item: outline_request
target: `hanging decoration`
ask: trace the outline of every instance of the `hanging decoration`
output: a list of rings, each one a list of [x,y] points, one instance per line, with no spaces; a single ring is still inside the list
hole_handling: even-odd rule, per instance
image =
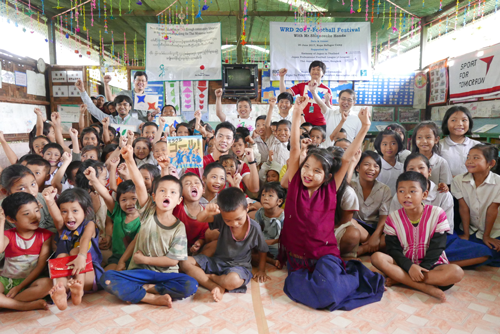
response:
[[[378,32],[376,32],[376,41],[374,51],[375,51],[375,55],[374,58],[375,56],[374,60],[375,58],[375,63],[377,63],[378,55],[377,57],[377,53],[378,49],[377,51],[378,39]]]
[[[202,11],[204,11],[208,10],[209,6],[207,4],[207,0],[204,0],[204,6],[202,7]]]
[[[107,33],[107,27],[108,29],[107,22],[107,15],[106,0],[104,0],[104,23],[105,33]]]
[[[80,32],[79,23],[78,19],[79,13],[78,7],[76,7],[75,10],[75,15],[76,27],[75,32],[78,33]],[[75,2],[76,6],[78,6],[78,1]]]
[[[121,17],[122,16],[122,12],[121,3],[122,0],[119,0],[119,16]]]
[[[441,37],[441,19],[439,20],[438,33],[438,38]]]
[[[358,0],[358,7],[357,12],[360,13],[361,11],[361,0]]]
[[[351,0],[351,5],[350,14],[353,14],[354,13],[353,6],[353,0]]]
[[[458,10],[459,0],[457,0],[456,4],[455,19],[455,30],[457,29],[458,15]]]
[[[442,0],[440,0],[439,12],[440,11],[442,10]]]
[[[425,0],[422,0],[422,7],[425,7]]]
[[[133,48],[134,54],[134,60],[137,60],[137,33],[135,33],[134,42]]]
[[[246,26],[247,14],[248,4],[248,0],[245,0],[244,5],[243,12],[243,16],[241,21],[242,27],[242,34],[240,37],[240,43],[241,45],[245,45],[246,43],[246,32],[245,30]]]
[[[397,32],[398,31],[397,26],[397,7],[394,7],[394,19],[393,32]]]
[[[110,19],[114,19],[113,14],[113,0],[110,0],[110,8],[109,15]]]
[[[414,18],[412,15],[411,19],[412,23],[411,21],[412,28],[411,31],[411,38],[413,38],[414,34],[414,29],[415,31],[414,26]]]
[[[366,0],[366,6],[365,17],[365,21],[368,21],[369,3],[369,0]]]
[[[445,25],[445,34],[447,34],[448,30],[448,21],[449,17],[447,15]]]
[[[388,21],[388,29],[387,27],[388,31],[392,26],[391,21],[392,18],[391,15],[392,7],[389,6],[389,10]]]
[[[82,6],[83,23],[83,31],[87,31],[86,24],[85,6]]]
[[[466,23],[466,18],[468,13],[467,8],[467,6],[464,10],[463,23],[463,27],[465,27]]]
[[[112,59],[114,56],[114,35],[112,30],[111,32],[112,38],[111,51]]]
[[[382,28],[380,29],[384,29],[385,25],[385,2],[384,0],[383,9],[383,17]]]
[[[192,1],[192,24],[194,24],[195,14],[195,9],[194,0],[190,0]]]
[[[371,23],[373,23],[374,19],[374,8],[375,8],[374,4],[375,0],[372,0],[372,6],[371,19]],[[319,13],[318,14],[319,16]]]
[[[94,10],[96,5],[95,4],[95,0],[92,0],[91,3],[91,27],[93,27],[94,20],[93,13]]]

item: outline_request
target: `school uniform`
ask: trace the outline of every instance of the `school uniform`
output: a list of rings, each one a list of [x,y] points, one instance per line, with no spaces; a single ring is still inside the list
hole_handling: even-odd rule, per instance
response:
[[[287,120],[291,122],[292,122],[293,116],[293,108],[290,108],[288,115],[284,117],[279,114],[279,112],[277,113],[273,112],[272,119],[273,122],[278,122],[282,120]]]
[[[459,144],[453,141],[447,136],[439,141],[441,152],[441,156],[447,161],[450,168],[451,173],[453,177],[467,172],[465,165],[466,159],[470,149],[474,146],[481,143],[467,137],[466,137],[463,143]]]
[[[340,208],[344,211],[348,211],[352,212],[357,213],[359,209],[359,203],[358,198],[355,192],[351,186],[346,185],[344,193],[341,200],[341,204]],[[343,224],[335,229],[335,236],[339,245],[348,227],[353,225],[351,221]],[[344,257],[357,257],[358,245],[353,248],[351,252],[346,254],[340,254]]]
[[[330,140],[330,136],[335,129],[340,123],[342,119],[339,107],[335,109],[329,108],[325,111],[324,115],[326,122],[326,136],[324,144],[328,147],[334,145],[334,141]],[[348,140],[352,142],[361,129],[362,124],[357,115],[349,114],[347,118],[342,127],[342,128],[346,130],[346,136]]]
[[[364,197],[362,188],[358,180],[352,180],[351,185],[358,198],[359,204],[359,211],[354,213],[354,218],[364,225],[370,228],[369,232],[373,232],[377,227],[380,217],[381,216],[386,216],[390,213],[389,209],[392,198],[390,187],[376,180],[370,193],[366,199]]]
[[[396,192],[396,182],[399,175],[403,173],[403,164],[397,161],[395,165],[393,166],[388,163],[381,156],[382,166],[379,176],[376,179],[376,180],[385,184],[389,187],[391,191],[391,195],[394,195]]]
[[[431,175],[428,179],[436,184],[443,183],[447,185],[450,185],[453,179],[450,168],[447,161],[442,157],[437,154],[433,154],[429,161],[431,169]]]
[[[286,164],[290,156],[290,152],[288,149],[288,142],[281,142],[278,138],[273,135],[272,135],[267,139],[266,143],[269,149],[269,151],[273,151],[274,155],[273,156],[273,160],[282,166]]]
[[[266,143],[265,142],[259,135],[258,137],[254,138],[254,141],[257,146],[258,149],[261,156],[261,162],[264,162],[268,160],[269,152],[269,150]]]

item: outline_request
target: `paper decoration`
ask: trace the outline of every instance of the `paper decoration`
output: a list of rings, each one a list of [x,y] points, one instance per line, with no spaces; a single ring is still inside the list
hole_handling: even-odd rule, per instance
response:
[[[134,109],[137,110],[141,110],[145,111],[154,110],[158,107],[158,96],[152,95],[134,95]]]
[[[195,107],[194,94],[193,88],[192,81],[182,81],[180,86],[181,94],[181,100],[182,106],[181,108],[182,112],[189,111],[195,111]]]
[[[27,87],[27,76],[25,72],[23,72],[15,71],[15,81],[17,86]]]
[[[61,97],[68,97],[68,86],[53,86],[53,96],[56,97],[60,98]]]
[[[433,105],[447,102],[448,83],[447,60],[445,59],[434,63],[430,65],[429,70],[429,80],[430,86],[429,105]]]
[[[425,109],[426,107],[426,94],[427,80],[427,76],[425,72],[421,71],[420,71],[416,73],[414,80],[414,92],[413,107],[417,109]]]
[[[179,86],[180,82],[178,81],[167,81],[169,82],[165,82],[165,105],[173,105],[179,114],[180,114],[180,101]]]
[[[38,73],[34,73],[36,72],[28,70],[26,71],[27,77],[27,93],[32,95],[41,96],[46,96],[45,79],[45,78],[44,74]]]
[[[136,132],[138,127],[134,125],[115,124],[110,124],[110,126],[116,129],[117,133],[119,133],[121,136],[126,135],[127,131],[130,130],[135,133]]]
[[[183,168],[203,168],[203,159],[202,136],[185,136],[183,137],[167,137],[168,151],[168,155],[171,163],[178,169]]]
[[[355,82],[356,100],[356,104],[377,105],[404,105],[413,106],[413,95],[414,88],[413,86],[414,74],[406,75],[390,77],[382,76],[374,76],[371,81],[363,81]]]
[[[175,128],[176,124],[184,122],[184,121],[181,116],[176,116],[174,117],[163,117],[166,121],[164,128],[159,130],[164,132],[169,130],[167,130],[170,125],[174,125]],[[157,117],[156,119],[155,117],[155,121],[159,126],[159,117]]]
[[[57,108],[61,118],[61,122],[68,123],[77,123],[79,122],[80,112],[79,105],[58,105]]]
[[[476,133],[483,133],[487,132],[492,129],[498,126],[498,124],[487,124],[479,128],[474,131]]]
[[[329,81],[324,85],[327,85],[330,89],[332,93],[332,104],[338,104],[339,95],[340,91],[347,89],[353,89],[353,82],[351,81]]]
[[[11,84],[15,84],[15,77],[14,72],[13,72],[2,70],[2,82],[4,83]]]
[[[43,114],[46,112],[45,106],[39,105],[24,104],[10,103],[0,103],[0,118],[3,122],[0,122],[0,131],[4,131],[4,134],[8,134],[27,133],[31,132],[33,128],[36,124],[36,114],[33,112],[34,108],[40,108]]]
[[[197,81],[194,86],[196,87],[195,93],[196,105],[196,110],[200,110],[202,113],[208,111],[208,81]]]
[[[67,75],[66,71],[52,71],[51,74],[52,78],[52,82],[67,82]]]
[[[83,80],[83,76],[82,71],[67,71],[67,82],[76,82],[78,79]]]
[[[71,97],[80,97],[80,93],[78,89],[74,85],[70,85],[69,87],[68,85],[68,96]]]

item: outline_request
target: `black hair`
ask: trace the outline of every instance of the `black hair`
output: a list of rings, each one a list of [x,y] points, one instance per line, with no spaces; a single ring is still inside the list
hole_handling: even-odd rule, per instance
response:
[[[153,126],[158,130],[159,127],[158,126],[155,122],[151,122],[147,121],[149,122],[145,122],[142,128],[142,134],[144,131],[145,127],[149,126]]]
[[[236,156],[228,154],[227,154],[220,157],[218,162],[222,165],[224,161],[230,160],[234,162],[237,170],[240,163],[240,162]]]
[[[201,178],[196,174],[192,172],[187,172],[189,173],[186,173],[180,178],[181,184],[185,178],[194,176],[198,178],[202,184],[203,186],[203,182]]]
[[[243,127],[240,127],[236,128],[236,132],[237,136],[240,135],[244,138],[250,136],[250,132],[248,128],[241,126]],[[235,140],[236,142],[236,137]],[[245,139],[244,140],[245,142]]]
[[[342,128],[338,131],[341,133],[347,133],[345,129],[343,128]]]
[[[175,106],[168,104],[170,105],[167,105],[163,106],[162,110],[160,111],[164,112],[162,111],[167,107],[172,107],[174,110],[175,115],[177,115],[177,111],[175,107]]]
[[[31,153],[33,150],[32,143],[33,145],[34,140],[39,139],[37,138],[42,138],[46,139],[49,143],[51,142],[47,137],[50,131],[50,128],[54,127],[50,124],[46,122],[44,122],[43,125],[43,134],[39,136],[36,136],[37,131],[36,128],[36,124],[33,129],[29,134],[29,148]]]
[[[72,175],[72,170],[73,172],[76,168],[78,170],[80,167],[82,163],[81,161],[72,161],[68,166],[65,173],[66,179],[73,182],[74,184],[76,181],[76,175],[74,178]]]
[[[85,219],[90,220],[95,220],[95,213],[94,213],[92,200],[89,193],[83,189],[76,187],[74,188],[65,190],[61,194],[57,200],[57,205],[60,209],[61,204],[72,202],[78,202],[82,208],[85,214]]]
[[[469,126],[468,131],[464,134],[467,135],[472,135],[473,124],[473,119],[471,114],[468,108],[461,106],[455,106],[448,109],[445,114],[442,121],[442,130],[443,134],[447,136],[451,134],[450,133],[448,126],[448,121],[453,114],[457,112],[463,112],[467,117],[469,121]]]
[[[100,157],[100,151],[99,147],[91,145],[87,145],[83,147],[81,151],[81,155],[82,155],[88,152],[92,151],[96,151],[97,155],[97,159],[101,158]]]
[[[277,127],[279,122],[277,121],[273,121],[272,123],[271,121],[271,126],[276,126]]]
[[[235,137],[236,133],[236,131],[234,125],[229,122],[225,121],[218,124],[215,129],[215,132],[214,136],[216,136],[219,130],[223,128],[230,130],[233,134],[233,138]]]
[[[470,149],[475,149],[480,150],[488,163],[490,163],[492,160],[496,162],[493,168],[494,170],[498,171],[498,159],[499,151],[497,147],[495,145],[487,143],[479,143],[481,144],[477,144]]]
[[[369,150],[368,150],[364,152],[363,152],[356,167],[356,169],[359,168],[363,160],[368,157],[373,159],[379,167],[380,171],[382,168],[382,163],[380,155],[373,151]]]
[[[234,143],[239,142],[237,141],[242,140],[244,144],[245,142],[245,137],[239,133],[238,132],[234,138]]]
[[[403,144],[403,143],[400,136],[394,131],[390,129],[387,128],[380,132],[379,132],[374,142],[374,147],[377,152],[382,156],[381,148],[380,146],[384,136],[393,136],[395,139],[397,143],[398,147],[398,153],[402,151],[404,149]]]
[[[96,136],[98,144],[102,143],[101,142],[101,139],[99,134],[95,129],[91,127],[88,127],[83,129],[80,135],[80,142],[82,146],[83,144],[83,140],[84,136],[90,133],[94,134]]]
[[[43,158],[37,154],[27,154],[25,155],[24,155],[20,158],[19,159],[17,163],[20,164],[24,162],[30,163],[28,162],[31,160]]]
[[[326,131],[322,128],[324,127],[319,126],[315,126],[309,131],[309,135],[313,130],[318,131],[321,133],[322,139],[325,139],[326,137]]]
[[[116,195],[116,202],[119,202],[121,195],[122,195],[128,192],[136,192],[136,188],[135,185],[132,180],[127,180],[120,183],[117,188]]]
[[[13,220],[17,220],[16,219],[17,214],[22,206],[27,204],[34,203],[38,204],[37,200],[32,194],[24,192],[20,192],[9,195],[3,201],[1,205],[4,212],[5,216]]]
[[[150,152],[152,151],[152,146],[151,142],[148,138],[144,137],[138,137],[138,138],[134,140],[132,145],[135,151],[135,147],[138,142],[142,142],[146,143],[147,146]],[[136,158],[135,153],[134,154],[134,158]]]
[[[396,132],[399,136],[399,132],[401,132],[403,135],[403,139],[402,141],[404,146],[407,138],[406,135],[406,129],[401,125],[397,123],[391,123],[385,128]]]
[[[179,179],[171,175],[167,175],[159,178],[154,179],[153,184],[153,188],[152,192],[155,193],[156,193],[160,183],[163,182],[167,181],[171,181],[175,183],[179,186],[179,196],[182,197],[182,195],[183,189],[182,184]]]
[[[309,149],[306,157],[300,166],[298,170],[301,171],[304,165],[310,157],[314,157],[316,159],[321,163],[323,170],[325,174],[325,179],[322,185],[326,185],[334,179],[333,176],[339,169],[342,163],[341,158],[337,157],[333,154],[327,150],[322,148],[315,148],[313,149]],[[329,178],[329,174],[332,174],[332,177]]]
[[[348,142],[350,145],[352,142],[346,138],[342,138],[338,139],[335,143],[336,144],[340,142]]]
[[[94,188],[90,186],[89,181],[84,174],[85,170],[90,167],[94,168],[96,173],[96,177],[98,178],[100,174],[104,171],[105,167],[105,166],[102,162],[93,160],[87,160],[83,162],[82,162],[76,174],[75,182],[76,186],[77,187],[81,188],[87,191],[92,190]]]
[[[309,122],[305,122],[301,124],[300,127],[303,127],[308,126],[313,127],[313,125]]]
[[[413,171],[408,171],[399,175],[397,179],[396,185],[396,189],[397,189],[400,182],[408,181],[419,182],[422,190],[424,192],[427,190],[428,180],[421,174],[417,172]]]
[[[418,133],[419,130],[423,128],[429,128],[433,133],[435,138],[439,138],[439,129],[435,123],[431,121],[424,121],[420,123],[413,129],[413,135],[411,139],[412,151],[414,153],[419,152],[419,148],[417,146],[416,141]],[[437,142],[432,148],[432,153],[440,155],[441,153],[440,146]]]
[[[269,183],[264,183],[263,187],[259,193],[258,198],[259,203],[261,200],[262,193],[265,191],[267,192],[272,191],[276,192],[278,199],[282,199],[282,202],[280,206],[281,207],[284,205],[287,193],[287,190],[283,188],[279,182],[267,182]]]
[[[34,176],[33,172],[27,167],[19,164],[15,164],[7,167],[3,170],[0,177],[1,179],[1,184],[4,189],[9,193],[11,188],[13,184],[24,177],[28,175]]]
[[[266,115],[261,115],[256,118],[256,123],[257,125],[257,121],[262,120],[266,121],[264,120],[266,120]]]
[[[125,95],[118,95],[114,98],[113,102],[115,103],[115,106],[123,102],[127,102],[130,106],[133,106],[133,102],[131,98],[129,96]]]
[[[45,167],[45,169],[48,176],[50,173],[51,166],[49,162],[39,156],[36,156],[39,158],[35,158],[27,160],[26,161],[26,166],[30,165],[35,166]]]
[[[117,132],[115,128],[111,126],[108,126],[108,131],[110,132],[110,136],[113,136],[113,139],[110,140],[113,141],[117,136]]]
[[[118,146],[119,145],[113,144],[108,144],[103,147],[101,157],[101,162],[106,162],[106,158],[108,154],[114,152]]]
[[[277,125],[277,129],[280,125],[286,125],[290,131],[291,129],[291,122],[285,119],[283,119],[279,121]]]
[[[414,153],[410,153],[412,154],[408,155],[406,159],[405,159],[403,171],[406,171],[408,165],[410,161],[417,159],[421,159],[426,165],[428,168],[429,169],[431,168],[429,159],[421,153],[416,152]]]
[[[312,68],[316,67],[320,67],[323,73],[323,75],[326,74],[326,65],[321,61],[316,60],[312,62],[311,63],[309,67],[309,73],[310,73]]]
[[[217,199],[217,204],[219,207],[220,211],[225,212],[232,212],[236,210],[241,207],[242,207],[246,210],[248,206],[247,202],[246,197],[242,190],[238,188],[234,187],[230,187],[223,190],[218,194]]]
[[[289,101],[291,105],[292,103],[293,105],[293,96],[288,92],[282,92],[284,93],[280,93],[277,98],[277,100],[278,104],[280,100],[285,99]]]
[[[250,98],[244,96],[239,98],[238,99],[236,103],[237,107],[240,102],[247,102],[249,105],[250,109],[252,109],[252,104]]]
[[[97,100],[97,97],[93,96],[89,97],[92,99],[90,100]]]
[[[146,81],[148,81],[148,77],[145,71],[139,71],[135,72],[134,77],[134,81],[137,77],[144,76],[146,77]]]
[[[340,101],[340,98],[343,93],[347,93],[351,95],[352,95],[354,101],[356,98],[356,94],[354,90],[350,89],[343,89],[345,90],[341,90],[338,95]]]
[[[176,127],[176,133],[181,126],[188,128],[187,129],[190,136],[191,134],[192,136],[193,132],[189,124],[185,122],[181,122],[183,123],[178,123]]]
[[[139,167],[139,170],[143,170],[143,169],[148,171],[152,180],[156,179],[156,178],[161,176],[161,174],[158,168],[158,167],[148,163],[145,163]]]
[[[217,162],[212,162],[206,166],[204,170],[203,177],[205,177],[206,178],[210,172],[214,169],[219,168],[223,170],[225,175],[225,168],[224,168],[221,163]]]
[[[47,150],[51,149],[52,148],[57,149],[60,153],[61,157],[64,152],[64,150],[61,145],[60,145],[57,143],[52,143],[50,142],[46,145],[45,145],[42,151],[42,154],[45,154]]]
[[[88,126],[95,129],[95,127],[99,128],[99,132],[97,132],[102,134],[102,132],[103,128],[101,123],[93,123]]]

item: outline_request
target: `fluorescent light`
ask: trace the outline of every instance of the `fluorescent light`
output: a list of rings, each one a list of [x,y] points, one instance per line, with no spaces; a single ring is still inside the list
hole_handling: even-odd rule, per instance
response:
[[[307,11],[312,12],[323,11],[327,11],[327,9],[320,7],[316,5],[312,6],[309,2],[300,0],[277,0],[283,3],[297,7],[297,8],[301,6],[302,5]]]
[[[245,46],[249,48],[257,50],[262,52],[269,53],[269,50],[265,49],[265,48],[253,45],[246,44]]]
[[[230,48],[235,46],[236,45],[228,44],[226,45],[222,45],[221,48],[222,50]]]

